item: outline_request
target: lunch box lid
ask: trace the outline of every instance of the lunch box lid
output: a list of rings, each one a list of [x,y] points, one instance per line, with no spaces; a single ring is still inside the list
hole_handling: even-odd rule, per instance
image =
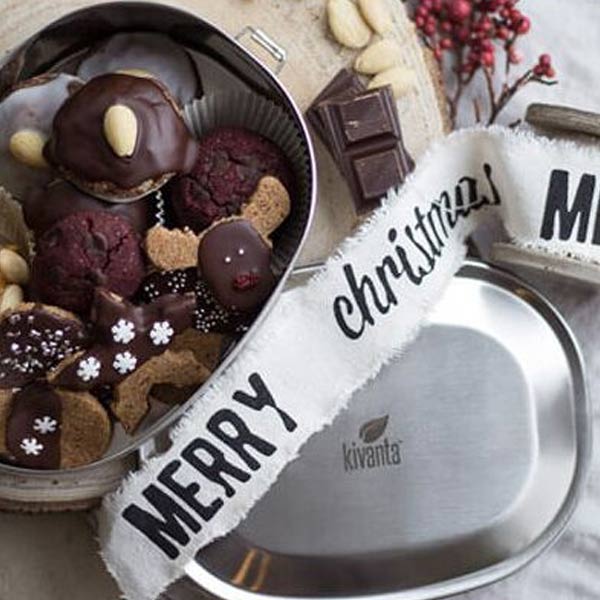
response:
[[[519,569],[548,547],[565,527],[583,488],[591,447],[591,424],[581,355],[567,324],[545,299],[513,275],[481,263],[469,262],[455,277],[414,344],[353,398],[350,406],[328,429],[314,437],[234,533],[202,550],[187,569],[187,578],[171,588],[165,597],[180,600],[197,596],[199,587],[209,595],[229,600],[260,600],[267,598],[392,597],[399,600],[435,598],[461,592],[495,581]]]

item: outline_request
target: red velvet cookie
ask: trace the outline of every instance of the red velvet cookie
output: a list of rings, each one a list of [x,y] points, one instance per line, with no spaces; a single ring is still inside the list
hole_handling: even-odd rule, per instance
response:
[[[65,180],[55,180],[46,186],[30,188],[24,195],[22,201],[23,210],[26,223],[36,236],[40,236],[54,224],[70,215],[80,212],[105,212],[115,214],[126,218],[140,235],[144,235],[146,231],[155,221],[152,216],[158,213],[156,194],[130,203],[111,203],[100,200],[83,192]]]
[[[190,173],[175,178],[170,186],[170,197],[179,226],[188,226],[198,233],[220,219],[237,214],[243,205],[253,194],[261,178],[266,175],[272,175],[278,178],[289,191],[292,179],[291,172],[285,156],[277,146],[265,138],[251,131],[239,128],[222,128],[214,131],[200,140],[197,162]]]
[[[127,298],[135,293],[145,274],[145,270],[139,238],[130,223],[123,217],[102,212],[80,212],[69,216],[55,224],[38,239],[36,247],[37,253],[32,266],[32,292],[38,300],[81,314],[87,314],[91,304],[95,287],[100,286]]]

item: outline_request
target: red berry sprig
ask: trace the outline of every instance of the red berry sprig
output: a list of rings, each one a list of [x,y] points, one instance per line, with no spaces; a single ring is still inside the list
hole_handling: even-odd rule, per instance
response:
[[[488,124],[492,124],[511,99],[523,86],[532,81],[548,85],[554,84],[555,73],[550,55],[542,53],[537,63],[509,84],[510,68],[523,62],[523,55],[516,47],[519,38],[531,30],[531,20],[516,8],[519,0],[417,0],[414,16],[414,21],[424,40],[442,66],[450,65],[457,82],[448,99],[451,122],[455,124],[458,106],[465,90],[477,73],[482,72],[486,80],[489,97],[489,111]],[[500,50],[504,53],[504,66],[505,80],[498,92],[493,82]]]

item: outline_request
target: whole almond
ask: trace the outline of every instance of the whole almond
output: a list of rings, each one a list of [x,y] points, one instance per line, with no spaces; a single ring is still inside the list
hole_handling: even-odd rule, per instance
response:
[[[7,310],[15,308],[22,303],[24,298],[22,289],[19,285],[11,284],[6,287],[4,291],[0,297],[0,314]]]
[[[371,37],[371,31],[363,19],[356,5],[350,0],[330,0],[327,7],[329,24],[332,33],[337,42],[349,48],[361,48],[367,45]]]
[[[14,133],[9,140],[9,149],[14,158],[20,162],[33,168],[40,169],[48,168],[48,164],[43,155],[43,150],[46,140],[44,136],[38,131],[31,129],[24,129]]]
[[[109,107],[104,114],[103,127],[105,138],[115,154],[119,157],[129,157],[133,155],[136,146],[138,134],[138,121],[136,116],[132,109],[127,106],[119,104],[116,104]]]
[[[400,50],[397,44],[393,40],[384,39],[372,44],[363,51],[357,58],[354,65],[354,69],[359,73],[373,75],[389,69],[397,65],[400,57]]]
[[[0,273],[5,280],[9,283],[23,285],[28,283],[30,275],[28,264],[23,257],[16,252],[7,248],[0,249]]]
[[[385,0],[358,0],[359,7],[362,14],[369,26],[377,33],[382,35],[388,32],[392,26],[392,18]]]
[[[154,75],[150,72],[146,70],[137,68],[127,68],[125,69],[120,69],[116,71],[116,73],[126,75],[142,78],[153,79]]]
[[[416,87],[416,76],[413,70],[406,67],[398,66],[386,70],[376,75],[368,84],[368,89],[372,89],[391,85],[394,96],[398,99],[405,95]]]

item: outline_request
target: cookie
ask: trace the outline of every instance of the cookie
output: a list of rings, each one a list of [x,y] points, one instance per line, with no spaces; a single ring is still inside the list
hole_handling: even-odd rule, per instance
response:
[[[107,450],[111,437],[111,425],[106,411],[91,394],[83,392],[78,393],[54,388],[45,382],[35,382],[20,390],[0,390],[0,455],[5,461],[17,466],[35,469],[61,469],[78,467],[99,460]]]
[[[158,269],[165,271],[188,268],[196,266],[199,242],[199,236],[189,229],[168,229],[163,226],[156,226],[148,230],[145,239],[144,247],[147,255],[152,264]]]
[[[102,288],[97,288],[91,313],[94,341],[86,350],[71,356],[58,365],[49,376],[49,381],[57,386],[77,390],[89,390],[106,385],[115,385],[122,381],[152,358],[165,352],[176,335],[191,327],[194,319],[195,301],[194,294],[180,295],[166,295],[149,304],[137,306]]]
[[[210,229],[204,230],[200,234],[196,234],[188,228],[183,229],[168,229],[163,226],[155,226],[146,233],[145,247],[148,258],[157,269],[168,271],[192,267],[197,264],[198,247],[202,238]],[[261,178],[254,192],[241,210],[241,217],[251,222],[255,229],[266,239],[280,226],[290,213],[291,207],[289,194],[283,184],[273,176],[266,176]],[[215,223],[212,227],[229,219],[224,219]]]
[[[271,248],[249,221],[242,219],[233,219],[213,226],[203,237],[198,250],[198,268],[200,276],[205,282],[217,301],[225,310],[244,313],[256,312],[270,295],[275,285],[275,279],[270,267],[271,259]]]
[[[224,353],[231,338],[218,334],[205,334],[193,329],[189,329],[176,337],[169,349],[173,352],[178,352],[188,350],[193,352],[197,361],[202,364],[212,373],[218,365]],[[173,405],[180,404],[188,400],[195,392],[198,387],[188,386],[179,387],[167,384],[157,384],[152,387],[150,395],[154,399],[165,404]]]
[[[111,405],[111,409],[126,431],[131,434],[135,431],[149,410],[150,404],[150,394],[153,387],[158,384],[168,384],[172,386],[183,388],[192,386],[197,388],[210,377],[210,371],[198,361],[192,351],[186,351],[174,352],[167,350],[161,354],[150,359],[142,366],[115,387],[114,399]]]
[[[147,73],[161,81],[182,106],[202,95],[200,76],[190,55],[184,48],[165,35],[157,33],[139,32],[127,32],[114,35],[93,48],[84,56],[77,70],[77,75],[84,80],[88,80],[99,75],[118,72],[138,72]]]
[[[286,158],[281,150],[269,140],[251,131],[240,128],[220,128],[200,139],[197,159],[193,168],[189,173],[175,178],[169,186],[168,193],[177,221],[177,225],[189,227],[197,233],[207,228],[216,221],[238,214],[242,206],[253,194],[261,178],[266,175],[277,177],[287,189],[291,190],[292,178],[291,171]]]
[[[197,361],[201,363],[205,366],[212,372],[218,365],[225,349],[227,344],[227,337],[221,334],[213,333],[202,333],[195,329],[191,328],[176,336],[172,344],[169,349],[174,352],[188,351],[192,351]]]
[[[54,120],[51,137],[46,148],[46,156],[64,177],[89,194],[112,202],[124,202],[139,198],[159,188],[175,175],[189,172],[197,159],[197,143],[188,130],[175,100],[164,86],[155,79],[121,74],[106,74],[91,79],[66,101],[57,113]]]
[[[54,224],[37,241],[36,248],[37,252],[32,265],[31,291],[35,298],[45,303],[54,305],[85,316],[91,305],[95,287],[102,286],[124,297],[132,297],[146,273],[139,238],[132,226],[125,218],[105,212],[87,212],[71,215]]]
[[[247,203],[243,205],[240,216],[250,222],[259,233],[265,238],[269,238],[273,232],[277,230],[288,216],[291,210],[291,203],[289,194],[285,186],[276,178],[272,176],[265,176],[260,179],[254,192]]]
[[[45,377],[46,373],[67,357],[81,350],[88,342],[87,332],[83,323],[73,314],[55,307],[38,304],[27,303],[0,315],[0,388],[18,388]]]
[[[0,184],[20,199],[29,187],[46,184],[54,175],[43,155],[43,147],[51,132],[51,128],[54,117],[59,108],[75,89],[81,85],[81,80],[73,76],[65,74],[54,74],[41,76],[22,82],[4,97],[0,103]]]
[[[146,232],[156,221],[157,205],[158,201],[154,195],[129,203],[111,203],[100,200],[81,191],[70,183],[63,180],[55,180],[46,186],[30,188],[23,197],[22,204],[26,224],[38,238],[57,222],[77,212],[104,212],[125,218],[139,235],[143,236]]]
[[[205,282],[198,277],[197,269],[195,267],[186,269],[152,273],[146,277],[141,286],[137,297],[143,303],[152,302],[164,295],[171,294],[185,295],[191,292],[195,293],[196,305],[193,316],[193,327],[201,333],[217,333],[233,335],[245,332],[251,323],[253,315],[225,310],[216,300]]]

